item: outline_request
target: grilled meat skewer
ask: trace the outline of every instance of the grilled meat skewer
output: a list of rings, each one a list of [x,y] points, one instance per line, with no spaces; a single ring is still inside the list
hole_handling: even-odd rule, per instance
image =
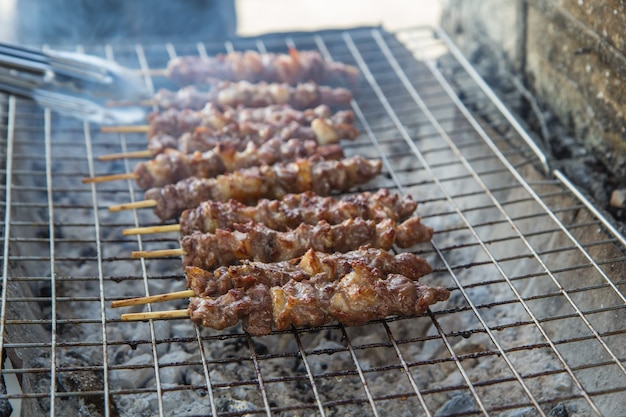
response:
[[[378,271],[356,263],[349,272],[337,280],[328,281],[326,274],[318,274],[309,279],[300,281],[292,280],[281,286],[270,287],[263,284],[256,284],[249,288],[232,288],[225,294],[215,298],[201,297],[191,297],[188,309],[189,316],[195,324],[216,329],[222,329],[235,325],[241,320],[244,330],[253,335],[267,335],[273,330],[286,330],[292,326],[320,326],[335,321],[348,325],[361,325],[373,320],[380,319],[393,315],[406,316],[421,314],[431,305],[449,298],[449,290],[439,287],[431,287],[398,274],[383,275]]]
[[[349,104],[353,97],[351,91],[345,88],[334,88],[326,86],[321,86],[313,82],[304,82],[294,86],[284,83],[273,83],[261,82],[254,84],[246,81],[234,82],[226,81],[214,85],[207,91],[200,91],[195,87],[191,86],[175,91],[160,89],[151,101],[163,110],[172,108],[201,110],[207,103],[214,103],[221,106],[236,107],[240,106],[249,107],[264,107],[277,104],[281,105],[286,104],[295,109],[304,109],[313,108],[321,104],[332,106]]]
[[[351,271],[354,265],[363,265],[371,270],[375,270],[384,276],[394,273],[401,274],[414,281],[431,272],[432,268],[425,259],[411,253],[403,253],[395,255],[383,250],[367,246],[363,246],[356,250],[344,253],[337,252],[330,254],[316,251],[309,249],[302,257],[286,261],[269,263],[244,260],[241,265],[223,266],[211,271],[192,266],[185,267],[187,283],[187,288],[193,289],[196,296],[203,297],[215,297],[226,294],[230,290],[234,288],[249,288],[255,285],[260,284],[273,287],[285,285],[289,280],[302,281],[308,279],[318,274],[325,274],[327,282],[339,279]]]
[[[415,217],[399,224],[390,219],[386,219],[378,223],[373,220],[365,220],[361,218],[347,219],[340,224],[332,225],[325,221],[321,221],[314,225],[300,224],[297,228],[284,232],[273,230],[261,223],[249,223],[233,225],[232,230],[218,229],[213,233],[194,232],[182,238],[183,262],[184,266],[194,266],[205,269],[212,269],[219,266],[229,265],[243,259],[249,259],[262,262],[273,262],[289,260],[301,256],[310,248],[322,252],[347,252],[368,244],[388,251],[395,242],[401,247],[406,247],[429,240],[431,236],[415,233]],[[403,235],[407,240],[398,240],[396,235]],[[396,233],[399,229],[403,233]]]
[[[339,145],[333,145],[319,146],[315,141],[295,139],[284,141],[276,137],[258,146],[250,142],[244,151],[238,151],[236,144],[228,143],[220,144],[211,150],[201,153],[197,151],[192,154],[186,154],[174,149],[167,149],[148,162],[140,162],[135,168],[134,173],[137,184],[143,189],[173,184],[188,177],[211,178],[221,174],[252,166],[269,165],[279,162],[286,162],[317,155],[327,159],[343,159],[343,151]]]
[[[310,125],[316,118],[327,118],[336,123],[354,124],[354,115],[352,111],[346,110],[333,113],[327,105],[322,105],[304,110],[298,110],[286,105],[272,105],[261,108],[247,107],[225,107],[210,103],[201,110],[171,108],[160,112],[153,112],[148,117],[149,126],[147,136],[149,138],[158,134],[165,134],[174,137],[178,137],[187,132],[191,132],[200,127],[207,127],[218,130],[223,128],[230,124],[246,122],[263,123],[278,126],[284,126],[294,122],[303,125]]]
[[[262,198],[281,199],[285,194],[313,191],[319,195],[328,195],[333,191],[348,192],[354,185],[365,183],[380,173],[383,164],[378,160],[368,160],[358,156],[336,161],[332,161],[315,158],[304,159],[293,162],[247,168],[213,178],[201,179],[192,177],[164,187],[148,189],[145,194],[146,200],[156,201],[155,214],[163,220],[178,218],[184,210],[198,206],[201,202],[209,200],[222,201],[233,199],[246,203],[253,203]]]
[[[275,82],[283,82],[291,84],[308,81],[342,83],[354,83],[360,72],[356,67],[337,62],[325,60],[318,51],[298,51],[294,48],[290,48],[289,54],[265,53],[250,51],[221,54],[212,57],[190,56],[176,57],[169,61],[166,71],[168,77],[182,85],[210,84],[218,80],[245,81],[256,82],[262,81]]]
[[[249,288],[257,284],[271,286],[282,286],[290,280],[302,281],[319,274],[325,274],[328,281],[336,280],[352,271],[353,265],[363,265],[375,272],[384,275],[396,273],[415,281],[433,270],[426,260],[412,253],[402,253],[394,255],[382,250],[365,245],[356,250],[344,253],[323,253],[310,249],[301,257],[286,261],[269,263],[244,260],[240,265],[225,266],[209,271],[188,265],[185,269],[188,290],[169,293],[114,301],[110,304],[113,308],[124,307],[188,298],[193,296],[214,297],[222,295],[234,288]]]
[[[285,140],[293,138],[314,140],[323,145],[335,143],[342,139],[354,140],[358,135],[358,131],[351,123],[344,123],[325,118],[316,118],[308,125],[302,125],[295,121],[282,125],[277,125],[270,123],[244,121],[237,123],[231,123],[219,129],[203,126],[198,127],[191,132],[187,132],[176,138],[166,134],[158,134],[148,139],[148,150],[154,155],[161,153],[166,149],[173,148],[185,153],[202,152],[212,149],[220,143],[229,143],[242,149],[250,142],[260,145],[275,137]]]
[[[249,206],[234,200],[223,202],[209,200],[192,209],[186,210],[182,213],[180,225],[182,234],[186,235],[196,231],[213,233],[218,228],[229,228],[234,224],[251,221],[264,224],[271,229],[282,231],[297,227],[300,223],[315,224],[322,219],[334,225],[350,218],[359,217],[379,221],[389,218],[396,221],[402,221],[409,217],[417,208],[417,203],[408,195],[402,197],[397,194],[391,194],[388,189],[380,189],[376,193],[364,192],[336,199],[317,195],[312,192],[285,195],[281,200],[260,199],[254,206]]]

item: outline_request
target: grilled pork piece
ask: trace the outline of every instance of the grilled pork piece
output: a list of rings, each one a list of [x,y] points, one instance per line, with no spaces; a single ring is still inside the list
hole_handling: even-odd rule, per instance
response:
[[[233,264],[242,259],[249,259],[262,262],[275,262],[288,260],[301,256],[310,248],[320,252],[347,252],[368,244],[388,251],[396,240],[396,230],[415,227],[410,219],[398,226],[391,218],[379,222],[357,218],[346,220],[340,224],[332,225],[325,221],[321,221],[314,225],[302,224],[292,230],[281,232],[271,229],[261,223],[249,223],[233,225],[232,230],[218,229],[213,233],[194,232],[182,238],[182,247],[184,252],[183,261],[184,266],[194,266],[205,269],[210,269],[220,266]],[[418,243],[417,241],[405,241],[401,244],[408,246]]]
[[[184,210],[195,207],[206,200],[225,201],[231,199],[252,204],[262,198],[282,198],[285,194],[312,191],[320,195],[328,195],[333,191],[348,192],[354,185],[365,183],[380,173],[382,166],[381,160],[369,160],[357,156],[337,161],[333,161],[316,158],[303,159],[290,163],[279,163],[270,166],[266,165],[239,170],[229,174],[221,175],[215,178],[203,179],[192,177],[164,187],[148,189],[144,198],[156,200],[155,214],[163,220],[177,218]]]
[[[252,166],[269,165],[279,162],[286,162],[317,155],[327,159],[338,159],[343,158],[343,151],[339,145],[318,146],[316,141],[293,139],[284,141],[275,137],[259,146],[250,142],[244,151],[239,152],[236,146],[230,143],[221,144],[211,150],[201,153],[186,154],[173,149],[167,149],[150,161],[137,164],[134,171],[137,183],[144,190],[150,188],[172,184],[188,177],[211,178],[221,174]]]
[[[321,86],[313,82],[304,82],[294,86],[283,83],[273,83],[261,82],[254,84],[246,81],[234,82],[225,81],[214,85],[207,91],[199,91],[193,86],[186,87],[176,91],[162,89],[158,91],[153,100],[160,109],[168,109],[172,108],[200,110],[208,103],[214,103],[221,106],[240,107],[264,107],[277,104],[281,105],[286,104],[293,108],[300,109],[314,108],[322,103],[331,106],[349,104],[353,97],[351,91],[345,88],[334,88],[326,86]]]
[[[270,263],[247,261],[243,261],[241,265],[225,266],[209,271],[193,266],[186,267],[187,287],[194,290],[195,294],[200,297],[215,297],[226,294],[230,290],[234,288],[250,288],[255,285],[260,284],[272,287],[285,285],[289,280],[302,281],[323,273],[327,282],[337,280],[352,271],[354,265],[363,265],[372,271],[376,270],[383,276],[395,273],[403,275],[410,279],[415,281],[433,270],[426,260],[412,253],[403,253],[395,255],[383,250],[366,246],[362,246],[357,250],[344,253],[337,252],[330,254],[319,252],[309,249],[302,257],[286,261]]]
[[[351,124],[337,122],[330,119],[316,118],[308,125],[302,125],[295,121],[289,123],[285,125],[277,125],[266,123],[244,121],[237,123],[231,123],[219,129],[215,129],[205,126],[198,127],[191,132],[187,132],[176,138],[166,134],[158,134],[148,139],[148,149],[155,155],[161,153],[166,149],[176,149],[184,153],[203,152],[210,150],[222,143],[237,147],[241,150],[250,143],[260,145],[273,138],[278,138],[285,140],[292,138],[314,140],[323,145],[327,144],[336,143],[343,139],[354,140],[360,132]]]
[[[286,105],[273,105],[261,108],[247,107],[240,107],[234,108],[220,106],[210,102],[202,110],[182,109],[181,110],[173,108],[160,112],[154,112],[148,116],[149,126],[148,138],[160,134],[178,137],[187,132],[191,132],[200,127],[207,127],[217,130],[222,129],[232,123],[250,122],[259,123],[264,123],[276,126],[284,126],[294,122],[303,125],[310,125],[312,121],[318,118],[327,118],[336,123],[354,124],[354,112],[347,110],[339,111],[333,114],[327,105],[322,105],[301,111]]]
[[[213,57],[189,56],[174,57],[167,65],[167,75],[181,85],[209,84],[218,80],[245,81],[256,82],[264,81],[271,82],[282,82],[292,84],[308,81],[340,83],[354,83],[359,74],[358,68],[346,64],[325,60],[318,51],[301,51],[291,48],[289,54],[259,53],[254,51],[236,52],[225,54],[220,54]]]
[[[223,329],[236,324],[241,319],[244,330],[253,335],[265,335],[274,330],[286,330],[292,326],[319,326],[335,321],[348,325],[361,325],[373,320],[380,319],[393,315],[405,316],[421,314],[432,304],[449,298],[449,290],[439,287],[431,287],[398,274],[382,275],[379,271],[360,264],[354,264],[351,271],[334,281],[328,281],[327,274],[318,274],[309,279],[300,281],[292,280],[281,286],[270,286],[259,283],[248,288],[242,287],[232,288],[225,294],[215,298],[201,297],[192,297],[188,309],[191,319],[197,324],[217,329]]]
[[[251,221],[264,224],[271,229],[282,231],[297,227],[300,223],[314,224],[322,220],[336,224],[348,219],[358,217],[380,221],[389,218],[396,221],[403,221],[415,211],[417,203],[408,195],[402,197],[397,194],[391,194],[388,189],[381,189],[374,193],[366,192],[345,196],[338,200],[331,197],[323,197],[311,192],[285,195],[281,200],[260,199],[255,206],[248,206],[235,200],[223,201],[207,201],[192,209],[185,210],[181,217],[181,232],[185,235],[196,231],[213,233],[218,228],[230,228],[232,224],[245,223]],[[428,227],[421,225],[422,229]]]

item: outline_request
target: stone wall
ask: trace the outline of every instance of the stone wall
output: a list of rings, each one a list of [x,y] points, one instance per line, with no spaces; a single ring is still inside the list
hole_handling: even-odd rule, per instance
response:
[[[618,0],[444,0],[442,26],[455,40],[471,60],[478,63],[478,68],[488,80],[494,77],[493,68],[500,68],[518,78],[535,97],[538,103],[556,117],[572,136],[581,141],[621,183],[626,183],[626,2]],[[493,61],[489,66],[479,60]]]

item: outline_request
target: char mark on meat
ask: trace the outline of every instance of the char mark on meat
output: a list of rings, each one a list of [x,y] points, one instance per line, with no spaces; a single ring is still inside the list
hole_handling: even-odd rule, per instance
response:
[[[206,201],[192,209],[186,210],[182,213],[180,225],[182,234],[186,235],[196,231],[211,233],[219,228],[228,229],[234,224],[252,221],[264,224],[271,229],[282,231],[297,227],[301,223],[314,224],[323,220],[335,225],[350,218],[359,217],[379,221],[389,218],[396,221],[404,221],[417,209],[417,203],[408,195],[391,194],[388,189],[381,189],[374,193],[364,192],[345,196],[339,199],[328,196],[320,196],[310,191],[299,194],[287,194],[280,200],[261,199],[252,207],[234,200],[222,201]],[[418,219],[411,227],[410,233],[432,234],[432,230],[421,224]],[[405,230],[397,230],[404,238]]]
[[[389,218],[379,222],[356,217],[346,220],[340,224],[332,225],[325,221],[321,221],[314,225],[302,223],[295,229],[282,232],[271,229],[260,223],[247,223],[234,225],[233,230],[218,229],[213,233],[205,233],[195,232],[182,238],[182,247],[184,252],[183,265],[194,266],[205,269],[211,269],[219,266],[230,265],[244,259],[249,259],[262,262],[274,262],[288,260],[301,256],[310,248],[320,252],[348,252],[357,249],[364,244],[387,250],[395,243],[397,224]],[[409,241],[409,246],[419,242]]]
[[[169,148],[150,161],[139,163],[134,170],[137,183],[144,190],[150,188],[173,184],[188,177],[211,178],[218,175],[244,168],[263,165],[271,165],[278,162],[287,162],[302,158],[317,156],[327,159],[339,159],[343,157],[343,151],[339,145],[332,145],[320,146],[314,141],[295,139],[285,141],[275,138],[259,146],[251,143],[242,151],[238,151],[237,147],[230,144],[222,144],[209,151],[203,153],[197,152],[187,154]]]
[[[167,64],[167,75],[181,85],[211,84],[217,80],[243,81],[258,82],[263,81],[293,84],[310,81],[346,84],[354,84],[359,74],[358,68],[342,63],[325,60],[318,51],[298,51],[291,48],[289,54],[267,53],[261,53],[253,51],[235,52],[208,57],[194,56],[182,56],[174,58]]]
[[[192,177],[163,187],[148,189],[144,197],[156,201],[155,214],[163,220],[178,218],[184,210],[195,207],[207,200],[224,201],[232,199],[248,204],[253,204],[261,198],[278,199],[289,193],[301,193],[307,191],[313,191],[319,195],[328,195],[333,191],[346,192],[356,185],[365,183],[375,177],[383,168],[380,160],[370,160],[358,156],[336,161],[315,158],[303,159],[290,163],[281,163],[270,166],[266,165],[244,169],[228,174],[206,179]]]
[[[334,281],[327,281],[325,274],[318,274],[309,279],[299,281],[291,280],[281,286],[254,285],[248,288],[240,287],[232,288],[224,294],[214,298],[204,297],[192,297],[188,308],[191,319],[197,324],[212,328],[221,329],[235,325],[240,319],[245,330],[253,335],[265,335],[274,330],[286,330],[293,326],[319,326],[335,321],[348,325],[361,325],[370,321],[394,315],[403,316],[423,314],[430,305],[449,298],[449,290],[439,287],[431,287],[398,274],[389,274],[384,277],[362,264],[355,264],[351,271]]]
[[[199,91],[194,85],[175,91],[163,89],[158,91],[154,98],[155,103],[161,110],[174,109],[183,109],[200,110],[208,104],[212,103],[220,106],[239,107],[264,107],[274,105],[287,105],[296,109],[309,109],[323,104],[333,106],[349,104],[353,97],[351,91],[342,87],[335,88],[319,85],[313,82],[305,82],[294,86],[284,83],[273,83],[261,82],[253,84],[246,81],[234,82],[225,81],[216,84],[207,91]]]
[[[322,118],[327,119],[337,124],[354,124],[354,115],[352,111],[344,110],[333,113],[327,104],[304,110],[295,109],[286,104],[269,106],[261,108],[247,107],[235,107],[221,106],[209,102],[202,110],[195,110],[187,108],[181,109],[172,108],[159,112],[154,112],[148,116],[149,127],[148,138],[161,134],[178,137],[187,132],[193,132],[196,128],[205,127],[217,130],[223,129],[229,124],[246,122],[263,123],[276,126],[286,126],[293,122],[303,125],[310,125],[315,119]]]
[[[394,255],[384,250],[367,246],[363,246],[356,250],[344,253],[337,252],[330,254],[316,251],[309,249],[302,257],[285,261],[269,263],[245,260],[239,265],[223,266],[211,271],[192,266],[186,267],[187,287],[193,290],[198,297],[215,297],[226,294],[230,290],[234,288],[249,288],[255,285],[260,284],[272,287],[285,285],[289,280],[302,281],[323,273],[327,281],[334,281],[347,274],[353,270],[354,265],[365,265],[374,274],[378,274],[382,277],[392,274],[401,274],[412,280],[417,280],[433,270],[426,260],[417,255],[410,253],[405,253]]]
[[[339,123],[327,118],[317,118],[307,125],[293,121],[282,125],[278,125],[261,122],[244,121],[231,123],[219,128],[215,128],[208,126],[199,126],[192,130],[182,134],[176,139],[166,133],[160,133],[148,138],[148,148],[153,155],[158,155],[169,149],[175,149],[186,154],[212,150],[221,145],[227,145],[242,151],[251,143],[257,146],[261,146],[272,139],[287,141],[291,139],[312,140],[321,145],[336,144],[342,139],[351,140],[356,139],[359,133],[353,124]]]

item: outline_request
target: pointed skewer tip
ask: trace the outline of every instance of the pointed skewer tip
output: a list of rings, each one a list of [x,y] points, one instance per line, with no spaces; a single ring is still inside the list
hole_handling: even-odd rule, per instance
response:
[[[149,312],[133,313],[121,314],[121,320],[126,321],[140,321],[152,319],[172,319],[187,318],[189,317],[189,313],[187,309],[182,310],[159,311]]]
[[[124,236],[135,235],[140,235],[162,233],[173,232],[177,232],[181,230],[181,224],[172,224],[170,225],[162,225],[132,228],[124,229],[122,233]]]
[[[158,204],[156,200],[148,199],[150,200],[145,200],[115,205],[109,207],[109,212],[116,212],[126,210],[146,208],[154,207]]]
[[[121,174],[116,174],[93,177],[85,178],[81,182],[85,184],[95,183],[99,183],[115,181],[119,180],[130,179],[136,180],[139,177],[134,173],[119,173]]]
[[[137,151],[121,153],[117,153],[99,156],[97,160],[104,161],[109,161],[121,159],[142,158],[151,158],[153,155],[152,151],[148,150],[140,150],[142,151]]]
[[[163,249],[165,250],[143,251],[133,251],[131,254],[131,258],[135,259],[144,258],[159,258],[166,257],[181,256],[186,254],[183,249]]]
[[[152,296],[140,297],[122,300],[113,301],[111,304],[111,308],[116,308],[147,304],[187,298],[193,297],[196,293],[192,290],[183,290],[185,291],[171,292],[173,293],[160,294]]]

